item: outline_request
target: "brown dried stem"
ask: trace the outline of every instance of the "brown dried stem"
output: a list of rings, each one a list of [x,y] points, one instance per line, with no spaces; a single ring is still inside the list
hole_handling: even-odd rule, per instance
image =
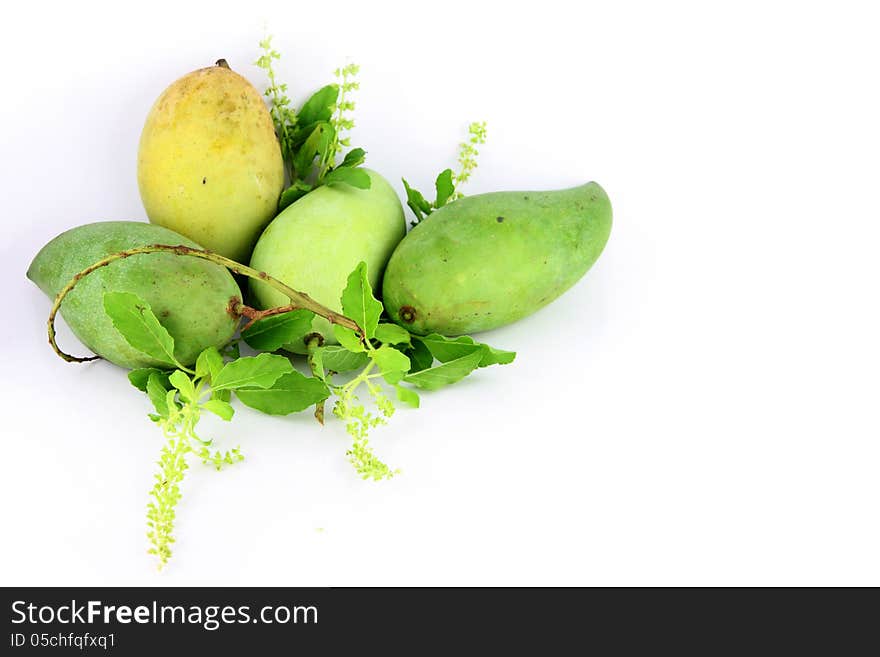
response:
[[[240,302],[230,309],[239,316],[247,316],[250,320],[247,327],[259,318],[300,308],[309,310],[335,324],[351,329],[363,338],[364,333],[355,321],[320,304],[306,294],[295,290],[279,280],[267,274],[210,251],[179,245],[168,245],[157,244],[148,246],[129,249],[106,256],[75,275],[61,290],[55,297],[47,322],[49,343],[57,355],[69,362],[85,362],[97,359],[101,356],[79,357],[73,356],[62,351],[57,344],[54,322],[58,311],[64,299],[81,279],[94,271],[115,261],[137,255],[162,252],[199,258],[225,267],[234,273],[262,281],[281,292],[291,300],[290,305],[263,311],[254,310]]]

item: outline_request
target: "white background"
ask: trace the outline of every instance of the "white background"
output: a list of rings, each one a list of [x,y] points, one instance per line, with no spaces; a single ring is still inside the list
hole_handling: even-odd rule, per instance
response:
[[[880,585],[878,343],[880,104],[877,80],[880,45],[868,3],[743,2],[483,3],[243,3],[28,5],[33,9],[5,9],[0,37],[3,82],[0,106],[0,194],[5,315],[3,334],[0,584],[492,585]],[[424,397],[420,411],[402,410],[374,436],[375,448],[404,474],[386,484],[360,481],[344,458],[348,440],[337,421],[320,430],[308,414],[278,420],[242,408],[231,425],[207,424],[222,445],[241,443],[247,462],[220,474],[195,464],[185,485],[173,563],[160,575],[147,555],[143,514],[162,437],[146,417],[148,403],[111,364],[69,365],[54,357],[44,339],[48,300],[23,277],[30,259],[43,244],[66,228],[96,220],[145,219],[135,180],[137,139],[151,102],[173,79],[222,57],[262,89],[265,79],[252,64],[266,27],[284,56],[278,70],[298,99],[330,80],[333,68],[352,59],[363,67],[353,142],[369,149],[368,162],[401,190],[401,175],[424,189],[454,158],[469,120],[487,119],[490,137],[468,191],[562,188],[595,179],[607,189],[616,211],[611,239],[601,260],[575,288],[537,315],[482,337],[494,345],[519,351],[514,365],[479,372],[459,385]],[[83,351],[65,329],[62,345]]]

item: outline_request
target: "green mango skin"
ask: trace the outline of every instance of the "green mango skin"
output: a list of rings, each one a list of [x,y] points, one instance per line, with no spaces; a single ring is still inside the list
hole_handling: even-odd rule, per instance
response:
[[[401,202],[391,185],[376,172],[365,169],[372,180],[370,189],[362,190],[343,184],[319,187],[293,203],[277,216],[262,234],[253,252],[250,265],[282,281],[294,289],[304,292],[320,303],[337,311],[341,311],[340,297],[350,274],[362,260],[367,264],[369,280],[374,290],[378,288],[382,272],[393,250],[406,233],[406,222]],[[261,281],[250,280],[255,303],[263,309],[290,304],[289,298]],[[322,334],[326,343],[336,343],[331,325],[324,318],[315,317],[312,330]],[[305,345],[297,342],[285,346],[290,352],[305,353]]]
[[[609,237],[612,223],[611,204],[605,192],[595,181],[569,189],[545,192],[499,192],[466,197],[439,209],[415,227],[397,247],[387,266],[383,283],[384,305],[391,318],[411,332],[422,335],[434,332],[448,336],[476,333],[500,327],[528,316],[557,298],[581,278],[599,257]]]
[[[226,268],[197,258],[161,253],[151,253],[122,259],[96,270],[79,281],[61,304],[60,311],[67,324],[84,345],[107,360],[125,368],[152,367],[160,364],[131,347],[113,325],[103,306],[103,294],[108,291],[133,293],[147,302],[158,319],[175,339],[175,357],[185,366],[194,363],[199,353],[209,346],[221,347],[231,339],[239,321],[229,313],[230,301],[241,301],[240,288]],[[52,299],[78,273],[107,255],[128,249],[156,244],[179,245],[200,248],[198,244],[166,228],[141,222],[112,221],[88,224],[66,231],[49,242],[36,256],[28,269],[27,277]]]

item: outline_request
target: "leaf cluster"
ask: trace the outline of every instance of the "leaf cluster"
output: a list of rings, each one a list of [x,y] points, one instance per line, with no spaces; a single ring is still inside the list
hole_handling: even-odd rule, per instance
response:
[[[198,357],[194,369],[183,366],[174,354],[174,338],[159,321],[148,303],[133,294],[121,292],[106,292],[103,298],[104,310],[128,344],[156,363],[156,367],[136,368],[129,373],[130,382],[149,396],[155,411],[149,416],[162,430],[167,442],[162,449],[147,514],[150,552],[158,557],[161,569],[171,556],[176,505],[181,497],[180,485],[188,468],[186,456],[193,451],[203,462],[219,470],[244,459],[238,447],[225,451],[212,449],[213,441],[202,438],[196,429],[203,412],[211,412],[227,422],[234,417],[234,409],[230,402],[232,393],[245,405],[269,414],[284,415],[300,411],[327,398],[330,389],[320,380],[297,372],[287,357],[268,353],[245,357],[234,356],[229,361],[214,347],[207,348]],[[253,331],[250,337],[271,347],[273,337],[282,327],[311,320],[313,315],[308,311],[297,311],[294,321],[279,322],[277,317],[266,318],[267,324]]]
[[[352,441],[346,456],[363,479],[386,479],[398,474],[376,455],[369,440],[371,431],[393,417],[396,401],[417,408],[420,404],[419,389],[432,391],[459,381],[481,367],[512,362],[516,354],[494,348],[465,336],[449,338],[436,334],[418,336],[387,320],[382,303],[373,295],[366,264],[362,262],[350,273],[340,299],[343,314],[358,325],[360,332],[336,324],[332,327],[339,344],[320,345],[318,339],[307,342],[311,377],[295,369],[289,357],[274,353],[310,334],[314,313],[301,308],[260,318],[242,331],[240,339],[259,353],[241,357],[237,340],[222,351],[210,346],[199,355],[193,369],[180,362],[175,353],[175,341],[146,301],[128,292],[106,292],[103,298],[104,310],[126,342],[152,364],[129,372],[130,382],[148,396],[155,411],[148,416],[162,429],[166,442],[161,451],[147,514],[150,552],[158,557],[160,568],[169,560],[174,539],[174,521],[190,453],[218,470],[244,459],[239,448],[217,449],[212,440],[201,437],[197,425],[206,411],[228,422],[234,417],[233,396],[243,405],[270,415],[289,415],[315,406],[315,416],[323,422],[325,402],[333,396],[332,414],[341,420]]]
[[[350,138],[345,134],[354,127],[352,113],[356,106],[350,95],[360,87],[356,79],[360,67],[352,63],[335,71],[338,82],[326,85],[310,96],[297,111],[287,93],[288,85],[278,83],[273,65],[282,55],[271,46],[271,37],[267,37],[259,43],[263,54],[254,63],[266,72],[268,84],[265,94],[269,102],[270,111],[279,141],[289,183],[279,199],[279,211],[321,185],[344,184],[360,189],[368,189],[371,183],[367,172],[360,167],[364,163],[366,152],[361,148],[352,148],[337,166],[336,159],[350,144]]]

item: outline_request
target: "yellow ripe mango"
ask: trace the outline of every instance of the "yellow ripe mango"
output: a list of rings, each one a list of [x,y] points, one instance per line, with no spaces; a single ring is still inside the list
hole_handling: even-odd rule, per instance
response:
[[[245,78],[229,69],[224,59],[216,65],[191,72],[173,83],[156,100],[145,122],[139,145],[137,175],[140,194],[150,222],[169,228],[224,256],[246,263],[260,233],[275,215],[284,180],[283,160],[271,117],[260,94]]]

